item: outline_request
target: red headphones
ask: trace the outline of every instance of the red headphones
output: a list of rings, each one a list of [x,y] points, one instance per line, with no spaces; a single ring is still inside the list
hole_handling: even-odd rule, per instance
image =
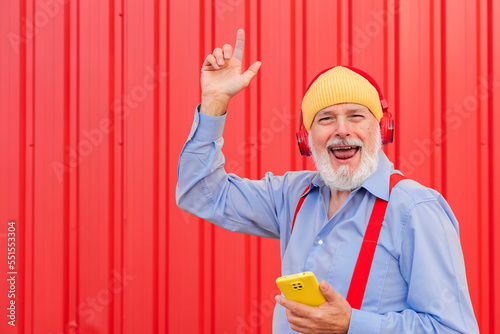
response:
[[[388,111],[388,104],[386,100],[383,96],[382,92],[378,85],[372,77],[362,70],[349,66],[343,66],[343,67],[347,68],[359,74],[368,80],[375,88],[378,92],[383,113],[383,115],[380,121],[380,127],[382,144],[385,145],[393,142],[394,130],[394,121],[391,114]],[[308,133],[303,123],[302,111],[301,110],[300,117],[299,131],[296,134],[299,148],[301,155],[310,156],[311,152],[308,143]],[[315,80],[323,73],[333,68],[333,66],[321,72],[311,81],[306,90],[307,91]]]

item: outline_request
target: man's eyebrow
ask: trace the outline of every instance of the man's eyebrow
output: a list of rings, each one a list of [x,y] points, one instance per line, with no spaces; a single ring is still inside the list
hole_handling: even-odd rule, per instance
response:
[[[353,107],[346,110],[348,112],[354,112],[363,111],[367,111],[366,109],[361,106],[357,107]]]
[[[320,114],[330,114],[335,113],[331,110],[323,110],[325,109],[321,110],[317,113]]]
[[[366,113],[370,111],[366,109],[361,107],[353,107],[355,108],[351,108],[347,110],[345,111],[350,114],[355,113],[361,112]]]
[[[335,112],[330,110],[324,110],[325,109],[318,111],[319,112],[315,115],[314,119],[315,119],[326,116],[330,116],[335,114]]]

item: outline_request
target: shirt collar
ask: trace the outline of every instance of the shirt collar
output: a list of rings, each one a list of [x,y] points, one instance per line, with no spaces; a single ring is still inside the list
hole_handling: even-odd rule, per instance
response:
[[[380,149],[378,156],[379,159],[378,166],[375,172],[364,181],[361,186],[371,193],[375,196],[384,200],[387,201],[389,200],[389,187],[391,171],[394,169],[393,164],[387,157],[384,152]]]
[[[393,170],[393,164],[381,149],[378,154],[379,161],[378,166],[375,172],[364,181],[361,186],[371,193],[375,196],[384,200],[387,201],[389,200],[389,187],[391,171]],[[303,196],[307,195],[314,187],[320,188],[326,186],[318,171],[311,181],[309,190],[303,194]]]
[[[315,188],[320,188],[324,186],[325,186],[325,184],[318,171],[316,171],[316,173],[314,177],[312,178],[308,187],[301,196],[301,197],[305,197],[306,196]]]

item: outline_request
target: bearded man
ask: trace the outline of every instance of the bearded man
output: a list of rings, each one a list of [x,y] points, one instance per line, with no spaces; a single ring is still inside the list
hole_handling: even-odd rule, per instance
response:
[[[201,77],[202,99],[196,111],[191,132],[180,156],[176,196],[179,207],[228,230],[279,239],[283,276],[311,270],[321,282],[320,290],[327,301],[316,308],[278,296],[273,322],[273,333],[473,333],[479,332],[469,296],[458,230],[458,224],[449,206],[440,194],[413,181],[401,177],[381,149],[381,143],[392,141],[390,121],[388,126],[385,101],[374,81],[360,70],[341,66],[331,68],[317,76],[307,90],[302,103],[303,128],[299,134],[299,141],[308,143],[304,150],[310,150],[319,171],[289,172],[280,177],[268,172],[262,180],[249,180],[225,172],[222,152],[222,136],[228,103],[232,97],[247,86],[260,68],[260,62],[256,62],[243,72],[241,66],[244,47],[244,32],[239,29],[234,50],[228,43],[207,56],[203,65]]]

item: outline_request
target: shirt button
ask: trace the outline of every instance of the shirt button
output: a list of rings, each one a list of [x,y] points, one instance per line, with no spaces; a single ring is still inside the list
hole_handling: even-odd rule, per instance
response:
[[[318,243],[320,245],[324,244],[323,243],[323,240],[319,240]]]

